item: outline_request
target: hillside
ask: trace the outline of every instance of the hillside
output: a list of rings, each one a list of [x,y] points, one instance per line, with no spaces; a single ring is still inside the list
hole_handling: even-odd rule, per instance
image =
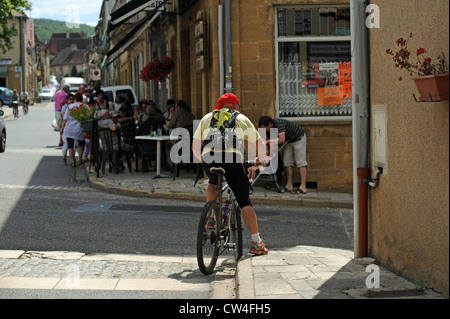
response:
[[[59,21],[47,19],[34,19],[34,25],[35,31],[40,41],[45,41],[49,42],[53,33],[58,33],[65,32],[68,30],[71,32],[80,32],[84,31],[86,33],[87,37],[91,36],[95,34],[95,28],[91,26],[84,24],[80,24],[80,28],[67,28],[65,21]]]

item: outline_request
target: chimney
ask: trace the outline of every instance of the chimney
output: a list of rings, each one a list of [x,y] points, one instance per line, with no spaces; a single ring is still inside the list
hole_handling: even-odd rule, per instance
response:
[[[70,37],[70,31],[68,30],[66,30],[66,38],[69,39]]]

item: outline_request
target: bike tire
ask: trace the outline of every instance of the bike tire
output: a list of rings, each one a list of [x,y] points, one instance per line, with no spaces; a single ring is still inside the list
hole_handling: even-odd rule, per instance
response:
[[[231,240],[235,243],[234,256],[237,262],[243,255],[243,231],[241,215],[242,215],[241,210],[235,200],[232,205],[231,212],[230,220]]]
[[[211,274],[215,267],[219,255],[220,245],[220,235],[219,231],[221,228],[221,209],[218,203],[214,201],[206,203],[202,211],[199,222],[197,236],[197,259],[199,268],[202,273],[206,275]]]

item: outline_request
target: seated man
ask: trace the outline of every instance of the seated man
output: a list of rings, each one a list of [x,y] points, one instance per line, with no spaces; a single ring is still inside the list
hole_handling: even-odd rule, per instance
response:
[[[158,121],[156,117],[156,109],[150,105],[149,105],[146,110],[145,112],[146,118],[139,126],[138,131],[137,129],[136,135],[150,135],[152,129],[155,133],[157,131],[158,127],[161,128],[163,127],[163,121]]]

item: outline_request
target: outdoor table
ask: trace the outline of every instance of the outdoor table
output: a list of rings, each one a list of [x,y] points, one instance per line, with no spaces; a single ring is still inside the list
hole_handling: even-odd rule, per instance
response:
[[[170,177],[165,175],[161,175],[161,147],[162,141],[175,140],[177,140],[181,138],[177,136],[160,135],[160,136],[157,135],[153,136],[147,135],[143,135],[141,136],[136,136],[135,139],[138,140],[152,140],[157,141],[157,154],[156,171],[156,175],[152,177],[155,178]]]

